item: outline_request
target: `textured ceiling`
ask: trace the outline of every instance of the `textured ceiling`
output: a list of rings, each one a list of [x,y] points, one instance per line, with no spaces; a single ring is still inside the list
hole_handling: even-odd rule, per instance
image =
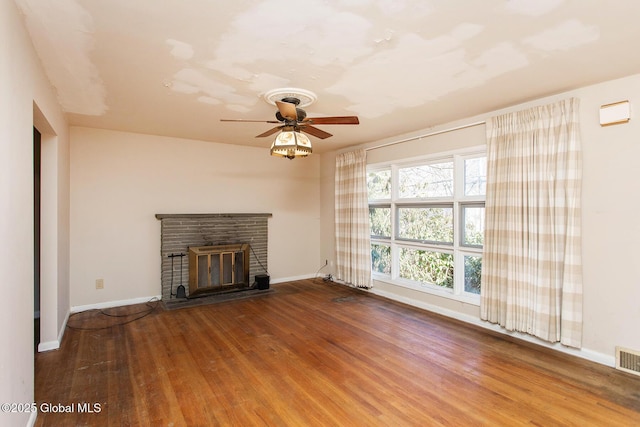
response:
[[[305,108],[309,116],[358,115],[361,125],[318,125],[335,136],[322,141],[312,138],[316,152],[399,135],[590,84],[640,72],[640,57],[631,43],[640,39],[640,2],[633,0],[611,2],[576,0],[301,0],[240,0],[232,2],[202,0],[16,0],[44,66],[72,125],[86,126],[227,143],[269,147],[272,138],[254,138],[274,124],[220,122],[220,118],[274,120],[275,107],[262,99],[265,92],[282,87],[303,88],[317,94],[317,101]]]

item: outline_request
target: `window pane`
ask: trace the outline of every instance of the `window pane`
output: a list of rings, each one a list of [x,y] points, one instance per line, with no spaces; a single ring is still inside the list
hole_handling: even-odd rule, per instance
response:
[[[464,256],[464,288],[465,292],[480,294],[481,283],[482,256]]]
[[[369,206],[370,228],[371,236],[384,237],[390,238],[391,234],[391,211],[390,207],[373,207]]]
[[[404,198],[420,198],[449,197],[453,197],[453,162],[442,163],[411,167],[407,167],[399,169],[399,197]]]
[[[431,283],[446,288],[453,289],[453,267],[454,269],[453,255],[445,253],[407,248],[400,248],[399,263],[400,277],[402,278],[424,283]]]
[[[464,229],[463,242],[461,242],[465,245],[482,246],[484,238],[485,212],[485,207],[467,206],[463,206]]]
[[[450,207],[400,207],[398,210],[398,237],[408,239],[423,241],[453,243],[453,209]]]
[[[387,199],[391,198],[391,170],[381,170],[379,171],[371,171],[367,173],[368,196],[369,200]]]
[[[371,247],[372,267],[372,271],[376,273],[381,273],[386,275],[390,275],[391,271],[391,255],[390,246],[386,245],[378,244],[372,244]]]
[[[486,157],[480,157],[478,158],[468,159],[464,161],[465,179],[464,187],[466,196],[485,195],[486,191]]]

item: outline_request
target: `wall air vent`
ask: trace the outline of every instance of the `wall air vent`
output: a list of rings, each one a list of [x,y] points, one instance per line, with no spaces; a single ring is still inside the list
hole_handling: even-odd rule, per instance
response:
[[[640,352],[628,349],[621,347],[616,347],[616,369],[617,369],[636,375],[640,376]]]

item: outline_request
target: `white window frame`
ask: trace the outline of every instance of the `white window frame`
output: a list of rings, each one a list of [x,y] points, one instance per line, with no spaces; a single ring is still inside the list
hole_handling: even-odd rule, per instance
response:
[[[462,206],[466,205],[477,206],[484,206],[485,200],[485,195],[475,196],[464,196],[465,175],[464,164],[465,160],[481,157],[486,157],[486,146],[479,146],[471,148],[433,155],[398,160],[368,165],[367,172],[372,172],[391,169],[391,199],[383,199],[369,200],[369,206],[391,206],[391,234],[390,238],[371,237],[371,244],[389,245],[391,249],[391,275],[371,271],[373,279],[403,287],[479,306],[480,299],[479,295],[464,291],[464,257],[468,255],[473,256],[482,256],[482,247],[477,245],[462,245]],[[422,242],[398,238],[398,224],[397,213],[398,207],[407,206],[441,206],[444,205],[453,205],[453,220],[454,236],[452,244],[446,243]],[[398,195],[398,185],[399,169],[407,167],[441,163],[453,160],[454,168],[454,197],[422,198],[408,198],[400,199]],[[401,248],[408,248],[454,254],[454,266],[453,289],[444,288],[440,286],[428,283],[421,283],[399,277],[399,254]]]

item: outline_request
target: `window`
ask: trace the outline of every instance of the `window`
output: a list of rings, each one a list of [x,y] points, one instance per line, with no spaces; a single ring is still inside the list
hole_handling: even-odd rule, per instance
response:
[[[453,162],[445,162],[435,164],[406,167],[400,168],[398,174],[398,186],[400,198],[422,198],[449,197],[453,195]]]
[[[386,169],[387,170],[369,171],[367,180],[369,200],[390,199],[391,183],[391,175],[390,170]]]
[[[369,205],[369,212],[371,231],[372,236],[383,237],[389,238],[391,235],[391,209],[389,205]]]
[[[370,165],[368,172],[369,206],[371,231],[372,276],[376,279],[477,304],[481,287],[482,247],[484,240],[484,225],[486,178],[486,155],[481,151],[405,163],[401,162],[381,165]]]
[[[447,205],[442,206],[436,205],[419,205],[405,206],[399,205],[397,209],[398,224],[397,231],[397,238],[402,239],[436,243],[453,243],[453,205]]]
[[[400,247],[399,265],[401,278],[419,282],[431,284],[445,288],[453,289],[453,272],[454,268],[453,255],[447,253],[428,250]]]
[[[486,188],[486,157],[482,157],[472,158],[464,160],[464,196],[484,196]]]
[[[391,246],[377,243],[373,243],[372,246],[372,272],[386,275],[390,275],[391,263],[391,254],[390,247]]]
[[[485,211],[484,204],[470,204],[472,205],[461,204],[462,232],[461,234],[462,238],[462,245],[482,247],[484,236]]]

